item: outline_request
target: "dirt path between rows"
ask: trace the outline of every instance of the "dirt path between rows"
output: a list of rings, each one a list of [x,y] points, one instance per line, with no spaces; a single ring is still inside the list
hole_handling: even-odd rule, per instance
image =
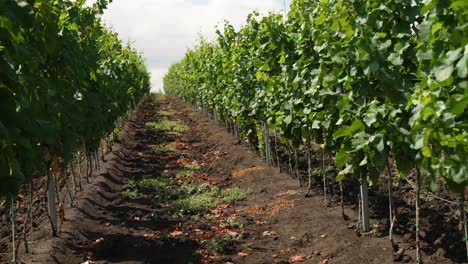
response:
[[[297,261],[303,263],[393,263],[392,250],[386,237],[360,236],[354,231],[357,217],[355,210],[345,209],[349,220],[344,221],[339,206],[325,208],[320,192],[309,198],[304,198],[303,191],[296,180],[274,168],[267,168],[259,156],[244,145],[238,145],[232,135],[191,106],[171,98],[155,103],[152,98],[145,98],[121,132],[120,141],[106,157],[107,161],[83,193],[79,194],[76,208],[66,208],[66,220],[61,229],[60,238],[48,239],[47,225],[42,226],[34,245],[34,254],[24,254],[20,256],[24,263],[263,263],[289,263]],[[226,201],[219,197],[204,203],[216,201],[215,207],[206,211],[188,212],[180,209],[184,195],[159,182],[150,181],[167,177],[162,183],[174,180],[186,188],[185,181],[192,182],[205,181],[202,187],[211,186],[210,192],[222,193],[223,189],[238,187],[251,193],[244,199]],[[186,124],[191,129],[180,134],[160,129],[150,129],[147,123],[160,121],[163,117],[157,114],[157,110],[165,110],[166,119]],[[143,186],[141,178],[160,188],[133,194],[133,186]],[[154,147],[172,143],[178,150],[174,153],[158,153]],[[191,168],[196,172],[184,179],[181,173],[187,168]],[[200,190],[189,190],[195,194]],[[432,263],[446,263],[440,260]]]

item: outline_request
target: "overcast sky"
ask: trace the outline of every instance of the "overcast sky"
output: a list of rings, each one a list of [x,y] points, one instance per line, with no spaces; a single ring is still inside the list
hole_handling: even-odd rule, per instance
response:
[[[254,10],[257,10],[264,14],[270,11],[283,12],[284,8],[283,0],[114,0],[106,11],[103,17],[107,25],[119,33],[121,39],[125,41],[130,40],[137,49],[142,51],[152,75],[152,85],[154,91],[162,88],[162,79],[170,65],[180,60],[184,55],[187,49],[193,47],[200,32],[210,39],[214,38],[215,26],[226,19],[232,23],[237,28],[244,23],[248,14]],[[291,0],[286,0],[288,7]]]

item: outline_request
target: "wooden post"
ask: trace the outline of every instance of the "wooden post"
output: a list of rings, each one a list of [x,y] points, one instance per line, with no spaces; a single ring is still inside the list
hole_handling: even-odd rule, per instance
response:
[[[324,206],[327,207],[327,181],[326,177],[325,162],[325,152],[323,148],[322,149],[322,168],[321,166],[322,171],[323,183],[324,201]]]
[[[57,237],[57,222],[56,201],[56,193],[54,179],[53,175],[51,173],[50,168],[48,168],[47,173],[47,198],[48,208],[47,208],[49,219],[51,226],[51,233],[53,237]]]
[[[367,175],[362,175],[362,171],[361,173],[361,181],[360,188],[362,203],[362,222],[363,232],[369,232],[370,230],[369,206],[368,197],[368,184]]]
[[[420,225],[419,227],[420,219],[420,201],[421,181],[421,173],[418,167],[416,167],[416,199],[415,203],[416,209],[416,220],[415,218],[416,224],[415,222],[416,228],[416,235],[415,233],[416,239],[416,262],[419,263],[423,263],[421,256],[420,247],[420,236],[419,238],[420,230]]]
[[[11,218],[11,222],[12,240],[12,258],[11,262],[14,264],[18,263],[17,262],[16,258],[17,254],[16,243],[16,222],[15,213],[16,215],[15,208],[15,204],[14,199],[11,199],[11,206],[10,210],[11,214],[10,216]]]
[[[266,162],[268,167],[272,167],[271,151],[270,146],[270,137],[269,128],[267,122],[264,121],[263,124],[264,135],[265,147],[265,152]]]
[[[464,240],[466,248],[467,259],[468,261],[468,229],[466,219],[465,202],[465,198],[464,191],[461,195],[460,205],[461,215],[461,220],[464,232]]]

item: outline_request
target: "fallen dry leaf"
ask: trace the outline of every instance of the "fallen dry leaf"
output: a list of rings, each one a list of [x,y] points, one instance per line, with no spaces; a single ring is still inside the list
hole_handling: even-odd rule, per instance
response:
[[[171,206],[171,204],[169,203],[161,203],[160,206],[162,208],[170,208]]]
[[[154,234],[144,234],[144,237],[147,239],[152,239],[150,240],[157,239],[159,238],[159,234],[152,233]]]
[[[250,255],[250,253],[246,252],[238,252],[238,254],[237,255],[241,257],[245,257]]]
[[[289,263],[293,263],[304,262],[306,261],[306,257],[304,256],[293,256],[289,258]]]
[[[275,231],[264,231],[262,235],[265,236],[270,236],[274,237],[278,236],[278,233]]]
[[[230,235],[228,236],[233,236],[233,237],[238,235],[238,232],[237,232],[230,230],[226,230],[226,234]]]
[[[181,231],[176,231],[178,230],[171,232],[170,235],[172,237],[177,237],[183,234],[183,232]]]
[[[275,197],[290,196],[297,195],[301,193],[299,191],[289,190],[287,191],[281,192],[275,195]]]
[[[266,169],[266,167],[262,166],[257,166],[255,167],[249,168],[237,170],[233,172],[232,171],[232,176],[235,177],[242,177],[252,173],[252,172],[256,172],[261,171]]]

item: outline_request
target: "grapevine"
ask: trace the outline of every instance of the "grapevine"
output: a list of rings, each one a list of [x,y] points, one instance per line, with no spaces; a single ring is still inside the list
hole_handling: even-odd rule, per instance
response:
[[[339,184],[349,176],[360,180],[364,232],[370,229],[368,210],[367,183],[375,184],[386,168],[390,178],[416,175],[416,225],[417,261],[422,261],[419,252],[420,187],[424,182],[432,190],[436,190],[438,181],[443,180],[448,191],[464,194],[468,179],[468,166],[465,160],[468,153],[467,93],[468,57],[468,15],[466,1],[426,1],[326,0],[320,1],[294,0],[287,18],[283,19],[281,15],[272,13],[262,17],[256,12],[249,15],[245,25],[237,31],[226,21],[223,32],[219,29],[217,42],[203,41],[180,62],[171,68],[163,81],[166,92],[180,96],[189,101],[195,100],[219,114],[225,122],[233,120],[241,129],[241,133],[250,143],[255,143],[256,130],[262,123],[266,132],[271,128],[279,132],[280,140],[295,150],[312,140],[321,145],[323,151],[333,156],[337,167],[341,169],[336,178]],[[393,222],[391,181],[389,181],[389,211]],[[398,173],[394,176],[388,167],[395,165]],[[269,163],[269,150],[261,145],[264,150]]]

